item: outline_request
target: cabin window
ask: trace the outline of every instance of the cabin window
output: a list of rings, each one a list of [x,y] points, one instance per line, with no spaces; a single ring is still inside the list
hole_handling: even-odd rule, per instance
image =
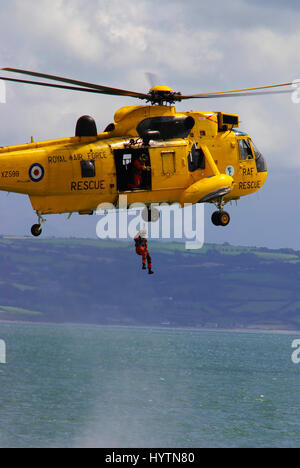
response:
[[[81,172],[82,178],[95,177],[95,162],[93,161],[81,161]]]
[[[249,140],[247,139],[241,139],[239,140],[240,152],[240,156],[241,160],[253,159],[253,155]]]

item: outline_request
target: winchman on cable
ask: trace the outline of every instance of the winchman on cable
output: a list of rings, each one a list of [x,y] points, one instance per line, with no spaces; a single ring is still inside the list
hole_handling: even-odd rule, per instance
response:
[[[152,267],[152,262],[148,247],[148,242],[145,236],[145,232],[144,231],[140,231],[134,238],[136,251],[137,255],[143,256],[142,257],[142,270],[146,270],[148,266],[148,274],[153,274]]]

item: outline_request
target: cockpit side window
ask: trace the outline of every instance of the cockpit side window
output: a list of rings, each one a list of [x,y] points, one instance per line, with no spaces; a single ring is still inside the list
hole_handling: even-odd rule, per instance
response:
[[[253,159],[254,158],[252,150],[250,143],[248,139],[239,139],[240,155],[241,160]]]

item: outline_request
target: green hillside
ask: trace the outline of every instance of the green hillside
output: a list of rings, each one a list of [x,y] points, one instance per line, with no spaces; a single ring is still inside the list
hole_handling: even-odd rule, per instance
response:
[[[184,244],[150,243],[155,274],[150,276],[141,270],[141,260],[136,255],[132,243],[83,239],[4,238],[0,239],[0,320],[44,321],[49,322],[79,322],[104,324],[239,328],[300,329],[300,252],[289,249],[273,250],[261,248],[206,244],[200,251],[186,251]]]

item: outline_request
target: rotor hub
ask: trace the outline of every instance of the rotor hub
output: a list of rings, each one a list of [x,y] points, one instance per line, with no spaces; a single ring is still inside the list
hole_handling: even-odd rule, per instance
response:
[[[173,104],[177,101],[181,101],[180,96],[181,93],[175,92],[169,87],[168,86],[164,86],[158,85],[160,86],[155,86],[151,88],[148,94],[149,99],[147,100],[152,103],[150,104],[155,104],[162,105],[166,103],[167,104]]]

